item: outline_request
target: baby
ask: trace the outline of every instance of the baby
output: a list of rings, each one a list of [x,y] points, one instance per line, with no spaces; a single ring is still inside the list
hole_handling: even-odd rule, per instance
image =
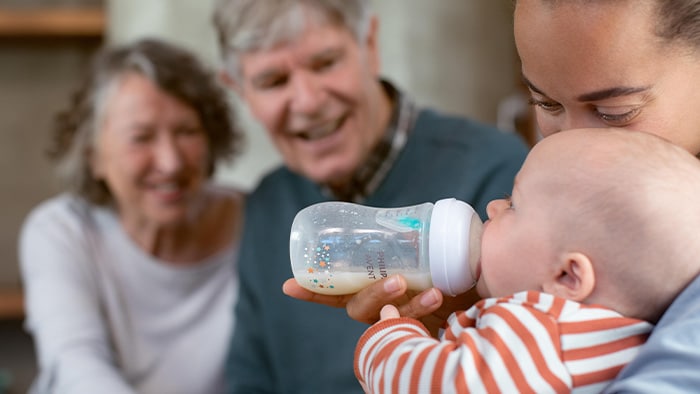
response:
[[[697,233],[700,205],[695,202],[700,194],[700,161],[684,150],[650,134],[613,129],[582,129],[562,132],[544,139],[533,148],[516,178],[511,197],[491,202],[487,208],[489,219],[484,225],[477,291],[484,298],[468,310],[451,314],[441,340],[432,339],[421,322],[400,316],[395,306],[384,306],[380,321],[366,331],[356,347],[354,372],[367,392],[541,392],[601,391],[635,355],[656,322],[677,294],[700,272],[700,244]]]

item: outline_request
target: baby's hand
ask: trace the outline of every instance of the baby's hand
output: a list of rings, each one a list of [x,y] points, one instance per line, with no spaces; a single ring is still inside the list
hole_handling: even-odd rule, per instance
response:
[[[394,305],[388,304],[381,309],[380,314],[380,320],[385,320],[393,318],[399,318],[400,316],[399,310]]]

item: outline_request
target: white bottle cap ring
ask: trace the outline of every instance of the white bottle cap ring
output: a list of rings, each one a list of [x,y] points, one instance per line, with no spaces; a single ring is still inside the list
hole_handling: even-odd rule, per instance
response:
[[[473,272],[472,267],[476,268],[480,254],[482,223],[478,215],[470,205],[464,202],[453,198],[439,200],[435,204],[431,216],[429,232],[429,248],[430,268],[433,285],[447,295],[454,296],[464,293],[475,285],[476,281]]]

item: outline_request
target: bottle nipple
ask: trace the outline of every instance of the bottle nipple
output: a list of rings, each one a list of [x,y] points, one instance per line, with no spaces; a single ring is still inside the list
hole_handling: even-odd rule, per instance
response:
[[[429,241],[430,268],[433,285],[447,295],[454,296],[464,293],[475,285],[478,278],[479,270],[478,266],[481,253],[481,240],[483,223],[477,214],[471,206],[457,199],[451,198],[437,201],[433,209],[430,226]]]

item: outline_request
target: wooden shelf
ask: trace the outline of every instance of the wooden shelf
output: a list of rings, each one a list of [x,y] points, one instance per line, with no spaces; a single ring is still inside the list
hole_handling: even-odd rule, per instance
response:
[[[105,30],[106,18],[103,8],[20,8],[0,7],[0,37],[101,37]]]
[[[24,299],[21,289],[0,289],[0,320],[21,319],[24,317]]]

